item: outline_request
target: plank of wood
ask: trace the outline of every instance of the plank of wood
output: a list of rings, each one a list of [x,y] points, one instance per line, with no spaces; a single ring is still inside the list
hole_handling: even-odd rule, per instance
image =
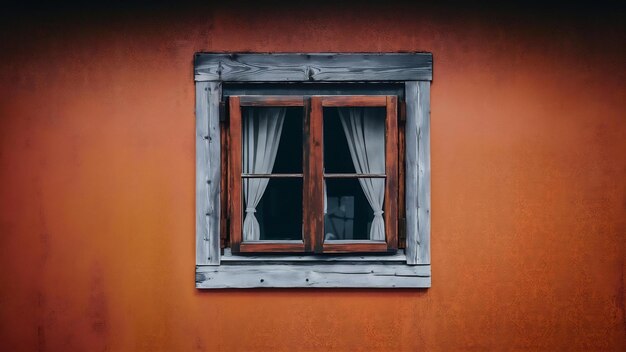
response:
[[[323,253],[360,253],[373,252],[384,253],[388,251],[388,243],[385,241],[325,241],[323,244]]]
[[[386,96],[324,96],[322,99],[322,106],[327,107],[352,107],[356,106],[369,107],[386,107]]]
[[[398,213],[397,197],[398,183],[398,161],[397,156],[398,150],[397,119],[398,121],[397,108],[397,96],[386,96],[386,114],[385,127],[386,131],[385,146],[385,164],[387,177],[385,184],[385,200],[384,204],[385,214],[385,233],[387,244],[389,250],[396,250],[398,247],[398,235],[397,231]]]
[[[418,96],[418,195],[417,200],[418,214],[418,231],[420,242],[418,260],[418,264],[430,264],[430,259],[431,207],[431,198],[430,177],[431,173],[430,166],[430,82],[418,82],[419,93]]]
[[[430,287],[430,266],[409,266],[404,264],[386,263],[367,264],[311,263],[267,264],[256,263],[252,265],[238,265],[224,264],[220,266],[197,266],[196,271],[196,287],[204,289],[231,288],[257,288],[261,287],[272,288],[287,288],[291,287],[312,288],[320,287],[329,288],[335,287],[352,288],[423,288]]]
[[[406,82],[407,116],[405,129],[406,139],[406,214],[407,244],[406,251],[408,264],[430,264],[430,258],[430,82]]]
[[[221,263],[229,262],[230,263],[240,263],[261,262],[277,264],[287,262],[363,262],[367,263],[392,262],[399,264],[406,264],[406,257],[403,250],[399,250],[392,254],[379,255],[373,256],[368,254],[358,255],[351,255],[347,254],[341,255],[313,255],[309,254],[295,255],[279,254],[281,255],[272,255],[268,254],[254,255],[249,254],[241,255],[233,254],[230,248],[225,248],[224,254],[221,258]]]
[[[418,230],[417,203],[418,185],[417,181],[418,155],[418,107],[419,101],[418,82],[406,82],[406,101],[405,144],[406,149],[405,162],[406,162],[405,171],[406,182],[405,187],[406,196],[405,201],[406,223],[406,246],[407,264],[419,264],[419,247],[420,243]]]
[[[240,176],[242,172],[242,123],[240,102],[238,96],[231,96],[229,100],[230,115],[229,122],[229,139],[230,143],[229,158],[229,184],[230,192],[229,196],[231,201],[229,206],[230,224],[230,236],[231,248],[235,253],[239,252],[239,247],[242,240],[242,209],[241,205],[242,201],[242,181]]]
[[[221,176],[220,159],[219,101],[221,94],[221,83],[215,82],[197,82],[196,87],[196,220],[196,264],[206,264],[219,265],[220,261],[220,177]]]
[[[240,102],[241,106],[253,106],[262,107],[283,106],[287,107],[292,106],[303,106],[303,96],[254,96],[250,95],[248,96],[240,96]]]
[[[303,241],[249,241],[240,243],[239,249],[241,253],[261,253],[265,252],[270,253],[300,253],[304,251],[304,245]]]
[[[315,252],[320,254],[323,250],[324,220],[323,216],[324,200],[323,161],[323,117],[322,98],[318,97],[311,97],[310,102],[310,112],[308,121],[308,129],[306,133],[308,141],[305,145],[307,166],[307,177],[305,181],[306,195],[307,203],[304,203],[305,212],[305,218],[304,228],[305,236],[308,236]]]
[[[275,53],[271,54],[253,53],[198,53],[195,57],[195,81],[264,82],[342,81],[389,81],[432,80],[432,53]]]

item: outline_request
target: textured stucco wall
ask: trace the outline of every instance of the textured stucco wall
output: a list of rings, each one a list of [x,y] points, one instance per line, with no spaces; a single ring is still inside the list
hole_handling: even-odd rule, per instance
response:
[[[500,9],[439,7],[425,8],[393,2],[361,3],[338,5],[289,4],[209,6],[196,11],[183,7],[107,9],[23,10],[4,13],[0,43],[0,347],[5,351],[78,351],[359,350],[446,351],[475,350],[626,350],[626,325],[624,313],[626,206],[626,139],[625,32],[623,11],[594,8],[515,6]],[[199,291],[194,288],[194,92],[191,62],[195,51],[410,51],[431,51],[436,63],[432,93],[432,288],[427,290],[255,290]]]

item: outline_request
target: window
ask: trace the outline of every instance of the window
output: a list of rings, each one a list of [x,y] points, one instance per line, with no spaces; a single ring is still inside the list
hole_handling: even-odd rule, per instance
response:
[[[230,245],[234,253],[275,253],[280,252],[305,253],[394,252],[397,248],[398,141],[397,122],[397,96],[231,96],[229,100],[229,165]]]
[[[197,246],[196,286],[200,288],[251,287],[430,287],[429,91],[432,74],[432,54],[409,54],[197,54],[195,67],[196,89]]]

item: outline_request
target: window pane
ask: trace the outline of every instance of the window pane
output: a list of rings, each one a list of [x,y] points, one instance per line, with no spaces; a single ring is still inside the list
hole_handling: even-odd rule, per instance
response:
[[[302,240],[302,178],[245,178],[243,182],[243,188],[242,192],[243,198],[243,240]],[[258,238],[256,234],[254,219],[258,222]],[[254,204],[258,200],[256,207]]]
[[[299,107],[242,107],[242,173],[259,174],[282,173],[302,173],[303,117],[303,108]]]
[[[373,197],[373,201],[376,207],[380,207],[379,210],[383,210],[384,189],[385,181],[381,178],[365,178],[329,179],[325,179],[326,195],[326,208],[324,225],[325,240],[370,240],[371,229],[374,218],[374,211],[363,188],[366,187],[369,195]],[[379,235],[380,239],[384,239],[384,229],[383,233]]]
[[[326,173],[356,173],[385,174],[385,126],[386,110],[382,107],[362,107],[334,108],[324,108],[324,167]]]

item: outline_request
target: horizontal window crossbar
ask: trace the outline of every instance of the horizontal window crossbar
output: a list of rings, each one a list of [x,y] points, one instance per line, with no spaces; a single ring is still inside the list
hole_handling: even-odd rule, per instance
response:
[[[303,177],[303,174],[299,173],[292,173],[288,174],[242,174],[241,177],[244,178],[299,178]]]
[[[240,96],[240,102],[241,106],[255,106],[259,107],[276,106],[300,106],[300,107],[304,105],[304,98],[301,96]]]
[[[240,244],[240,248],[241,252],[284,252],[288,253],[295,252],[304,252],[304,245],[303,241],[299,240],[287,240],[285,241],[245,241]]]
[[[334,173],[332,174],[324,174],[325,179],[326,178],[386,178],[386,174],[362,174],[342,173]]]

